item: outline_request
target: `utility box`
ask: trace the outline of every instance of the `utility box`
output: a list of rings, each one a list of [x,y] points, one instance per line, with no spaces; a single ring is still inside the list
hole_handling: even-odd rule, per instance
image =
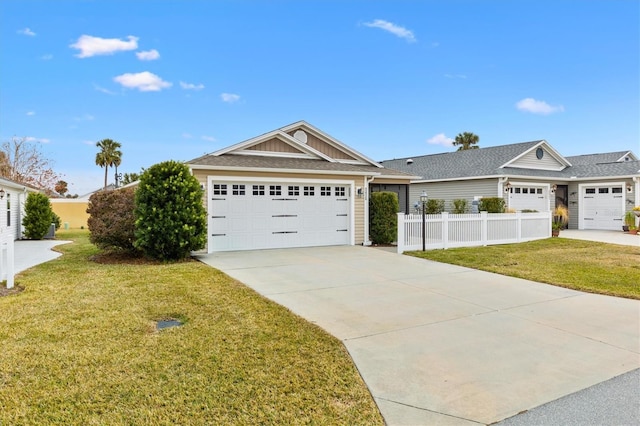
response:
[[[55,234],[56,228],[55,223],[51,223],[50,227],[47,233],[44,237],[44,239],[55,239]]]

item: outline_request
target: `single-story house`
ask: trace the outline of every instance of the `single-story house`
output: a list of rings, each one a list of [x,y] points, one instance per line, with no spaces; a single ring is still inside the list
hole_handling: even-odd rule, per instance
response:
[[[24,217],[24,205],[29,192],[40,192],[37,188],[28,185],[4,178],[0,178],[0,213],[0,233],[3,237],[8,234],[12,236],[13,240],[17,240],[22,238],[23,232],[22,221]]]
[[[208,252],[255,249],[332,245],[369,245],[369,227],[368,194],[372,184],[408,185],[413,176],[386,168],[303,120],[186,162],[205,191],[205,204],[208,214]]]
[[[545,140],[536,141],[383,161],[379,162],[383,166],[421,177],[411,181],[408,198],[412,207],[425,190],[429,198],[446,200],[446,211],[451,211],[453,199],[466,199],[470,205],[481,197],[504,197],[507,207],[517,210],[549,211],[562,204],[569,209],[569,228],[584,229],[621,230],[623,213],[640,204],[640,160],[630,151],[624,151],[564,157]]]

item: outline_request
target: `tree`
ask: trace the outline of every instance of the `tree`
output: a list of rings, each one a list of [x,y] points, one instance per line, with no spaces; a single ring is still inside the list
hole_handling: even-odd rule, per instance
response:
[[[29,194],[25,203],[25,216],[22,221],[25,237],[29,239],[41,240],[47,233],[54,218],[49,199],[46,195],[39,193],[29,193]]]
[[[66,192],[68,192],[68,184],[67,182],[63,180],[59,180],[56,184],[54,190],[60,195],[64,197]]]
[[[99,191],[91,195],[86,212],[90,215],[88,219],[88,226],[90,233],[90,241],[98,247],[104,249],[117,249],[131,252],[135,251],[134,243],[135,239],[135,218],[134,214],[135,190],[131,188],[127,188],[114,191]]]
[[[152,166],[142,174],[135,198],[135,246],[144,252],[146,256],[160,260],[180,260],[189,256],[192,251],[203,248],[206,242],[206,214],[203,203],[203,192],[197,180],[186,165],[175,161],[167,161]]]
[[[123,178],[122,184],[125,185],[132,183],[140,179],[141,174],[144,173],[144,168],[143,168],[140,173],[124,173]]]
[[[19,138],[15,137],[8,141],[3,142],[0,151],[0,176],[11,180],[38,188],[53,191],[56,183],[61,177],[52,170],[52,162],[44,156],[40,149],[40,142],[35,142],[25,137]]]
[[[121,144],[110,139],[104,139],[97,142],[96,145],[100,150],[96,155],[95,164],[105,168],[104,188],[106,191],[107,185],[108,168],[113,166],[117,167],[121,164],[122,154],[120,150]]]
[[[454,146],[458,146],[458,151],[474,149],[478,149],[479,137],[473,133],[469,132],[465,132],[457,135],[452,143]]]
[[[369,204],[370,218],[370,238],[374,244],[389,244],[396,240],[397,234],[397,214],[399,210],[399,206],[398,195],[394,192],[375,192],[371,193]]]

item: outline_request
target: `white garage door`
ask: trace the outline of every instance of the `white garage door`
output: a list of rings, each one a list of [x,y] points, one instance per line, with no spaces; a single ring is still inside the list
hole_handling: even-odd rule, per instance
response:
[[[547,191],[546,188],[531,186],[515,186],[510,188],[508,208],[509,207],[519,211],[524,210],[534,210],[542,212],[549,210],[549,202],[546,195]]]
[[[279,182],[264,182],[220,181],[212,180],[210,184],[209,219],[209,252],[222,251],[350,244],[352,227],[350,185],[341,183]]]
[[[582,214],[582,229],[588,229],[611,230],[621,230],[622,224],[622,218],[624,207],[623,184],[605,186],[582,186],[582,204],[581,208]]]

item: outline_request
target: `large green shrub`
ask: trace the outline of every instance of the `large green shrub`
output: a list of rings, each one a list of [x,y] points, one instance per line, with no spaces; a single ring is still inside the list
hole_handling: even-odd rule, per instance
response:
[[[445,209],[445,200],[441,199],[428,199],[426,203],[425,214],[441,214]]]
[[[39,193],[29,193],[25,203],[25,215],[22,222],[24,229],[24,234],[27,239],[41,240],[48,232],[52,223],[53,213],[49,199],[46,195]]]
[[[467,212],[468,208],[468,201],[465,199],[454,199],[453,202],[453,209],[452,213],[455,214],[464,214]]]
[[[87,212],[90,216],[88,220],[88,227],[90,231],[90,241],[101,249],[118,249],[131,252],[135,251],[135,218],[134,214],[135,200],[135,191],[132,187],[118,190],[96,192],[90,197],[88,205]]]
[[[179,260],[188,257],[192,251],[203,248],[206,242],[206,214],[203,204],[203,192],[196,178],[192,176],[187,166],[174,160],[153,165],[142,174],[135,198],[135,246],[140,249],[149,257],[160,260]]]
[[[478,207],[480,211],[486,211],[489,213],[505,213],[505,199],[498,197],[486,197],[480,199]]]
[[[393,192],[372,192],[369,203],[370,221],[370,237],[372,242],[376,244],[389,244],[395,241],[397,237],[397,214],[399,210],[399,203],[397,194]]]

